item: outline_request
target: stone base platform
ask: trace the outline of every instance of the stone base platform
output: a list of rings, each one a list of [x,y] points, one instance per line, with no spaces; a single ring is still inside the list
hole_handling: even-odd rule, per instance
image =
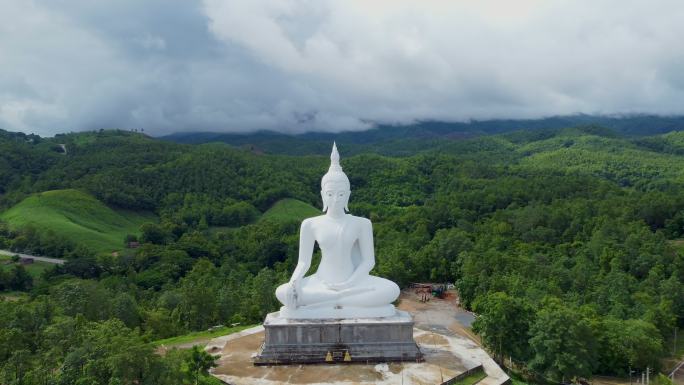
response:
[[[329,363],[417,362],[423,361],[423,356],[413,338],[413,319],[407,312],[397,311],[393,317],[345,319],[307,319],[297,320],[281,318],[277,312],[268,315],[264,323],[265,339],[254,360],[254,365],[273,365]]]
[[[213,376],[230,385],[306,385],[424,385],[447,384],[462,375],[467,371],[482,365],[487,376],[476,385],[510,385],[510,379],[487,354],[472,341],[460,336],[452,336],[414,328],[413,335],[424,356],[424,362],[398,362],[371,364],[338,365],[340,364],[255,366],[253,363],[254,353],[264,341],[264,329],[260,326],[242,332],[217,338],[207,346],[207,350],[211,353],[220,355],[217,367],[210,371]]]

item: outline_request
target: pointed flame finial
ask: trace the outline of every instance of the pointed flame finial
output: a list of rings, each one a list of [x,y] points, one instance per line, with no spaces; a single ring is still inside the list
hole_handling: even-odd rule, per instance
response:
[[[340,164],[340,156],[335,141],[333,144],[332,151],[330,156],[331,162],[328,172],[325,174],[321,180],[321,188],[323,192],[327,183],[336,182],[341,184],[341,188],[345,188],[348,192],[350,189],[350,183],[348,178],[345,173],[344,173]],[[327,209],[327,205],[325,205],[325,198],[324,203],[323,211],[325,212]],[[348,211],[348,207],[344,209]],[[339,184],[337,188],[340,188]]]
[[[331,164],[329,170],[330,171],[337,171],[341,172],[342,170],[341,166],[340,165],[340,156],[336,146],[336,143],[334,141],[333,145],[331,155],[330,154]]]

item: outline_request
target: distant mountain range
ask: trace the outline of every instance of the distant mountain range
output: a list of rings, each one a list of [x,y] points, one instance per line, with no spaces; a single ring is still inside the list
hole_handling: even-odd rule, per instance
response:
[[[684,116],[665,116],[643,115],[615,116],[573,115],[530,120],[495,120],[460,122],[449,122],[429,121],[406,125],[380,125],[365,131],[330,133],[314,132],[292,135],[270,131],[261,131],[243,134],[212,132],[181,132],[161,137],[161,139],[178,143],[195,144],[222,142],[236,146],[249,148],[256,152],[297,155],[310,154],[325,154],[329,152],[331,142],[335,140],[341,143],[350,144],[352,153],[371,150],[375,152],[391,155],[408,155],[416,152],[416,148],[433,148],[446,141],[460,140],[479,136],[505,133],[522,130],[557,130],[570,127],[587,126],[601,127],[617,136],[644,136],[684,130]]]

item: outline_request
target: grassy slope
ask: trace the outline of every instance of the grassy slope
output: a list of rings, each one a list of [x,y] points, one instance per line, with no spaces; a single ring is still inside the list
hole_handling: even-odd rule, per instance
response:
[[[152,345],[156,347],[164,345],[170,348],[177,345],[194,344],[195,342],[200,345],[205,344],[210,339],[239,332],[246,329],[257,326],[258,325],[238,325],[240,326],[226,327],[221,327],[214,330],[208,331],[193,332],[188,334],[155,341],[151,342]]]
[[[266,220],[283,221],[296,221],[301,222],[303,219],[319,215],[321,215],[321,211],[306,203],[295,199],[287,198],[277,202],[261,216],[260,221]]]
[[[107,252],[123,248],[123,237],[127,234],[138,234],[140,225],[147,221],[156,221],[156,216],[146,213],[136,213],[128,211],[116,211],[106,206],[92,196],[77,190],[55,190],[32,195],[0,215],[0,219],[8,223],[11,227],[16,228],[31,224],[41,230],[50,230],[57,234],[73,241],[78,244],[83,244],[96,251]]]

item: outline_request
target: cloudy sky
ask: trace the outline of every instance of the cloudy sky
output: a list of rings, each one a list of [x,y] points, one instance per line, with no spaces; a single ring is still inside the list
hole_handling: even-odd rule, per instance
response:
[[[621,114],[628,113],[684,114],[684,5],[681,1],[559,0],[149,0],[0,0],[0,129],[48,134],[103,128],[143,128],[153,134],[195,130],[240,132],[267,129],[291,132],[356,130],[367,128],[371,122],[402,123],[428,119],[450,121],[496,118],[528,118],[577,113]]]

